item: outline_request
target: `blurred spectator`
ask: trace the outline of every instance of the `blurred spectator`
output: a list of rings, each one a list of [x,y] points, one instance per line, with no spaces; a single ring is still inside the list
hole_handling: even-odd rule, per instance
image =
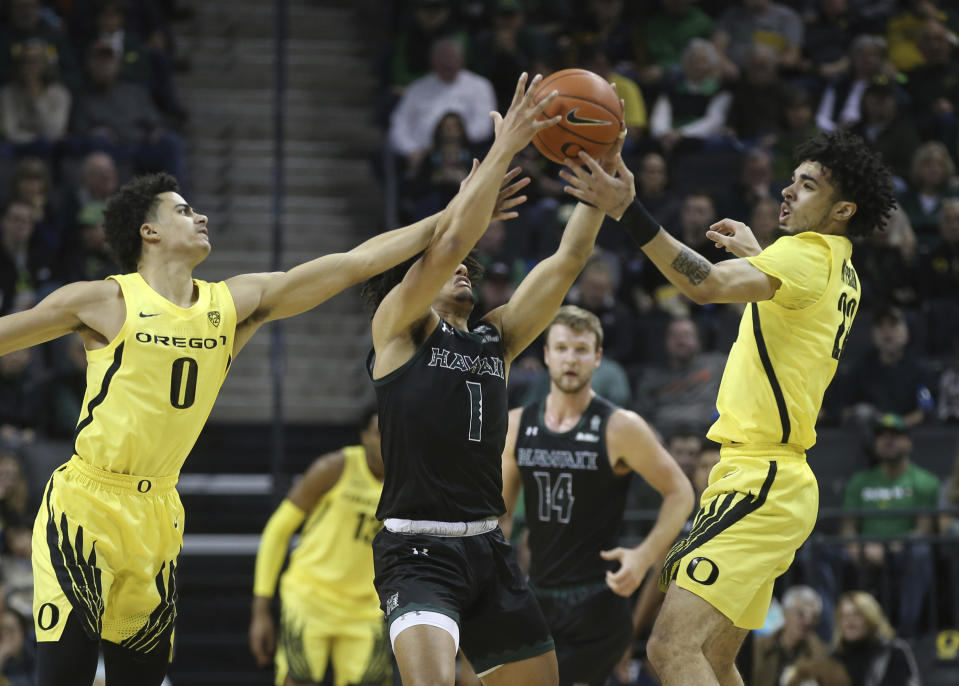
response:
[[[28,508],[28,485],[22,463],[15,453],[10,450],[0,448],[0,527],[4,532],[4,553],[10,549],[12,541],[6,536],[6,525],[10,522],[24,522],[29,521]],[[26,546],[29,550],[29,540]]]
[[[753,660],[751,686],[781,686],[783,673],[799,659],[816,659],[828,656],[829,648],[815,633],[822,611],[822,602],[817,592],[810,587],[796,585],[786,590],[782,597],[783,625],[773,633],[756,635],[753,641]]]
[[[539,28],[525,24],[524,5],[522,0],[497,0],[493,28],[480,33],[476,38],[470,52],[470,66],[473,71],[489,79],[495,91],[498,111],[505,112],[512,100],[518,75],[525,71],[530,74],[536,74],[541,66],[540,61],[551,53],[550,39]]]
[[[27,638],[31,633],[27,618],[33,615],[25,615],[9,607],[0,616],[0,674],[8,686],[32,686],[36,683],[34,677],[36,668],[34,652],[31,648]]]
[[[715,401],[726,359],[724,353],[702,353],[699,330],[693,320],[687,317],[679,317],[672,320],[667,328],[665,339],[666,364],[652,364],[644,365],[634,391],[633,408],[662,433],[667,436],[684,429],[703,435],[716,416]]]
[[[583,16],[571,26],[574,55],[579,51],[579,47],[587,43],[597,44],[600,49],[617,69],[625,67],[632,70],[635,66],[635,54],[634,37],[631,33],[632,23],[625,14],[626,3],[622,0],[588,0],[580,5]]]
[[[665,158],[657,152],[649,152],[640,159],[636,175],[636,196],[650,212],[654,216],[666,227],[675,226],[677,221],[681,202],[680,196],[669,187],[669,172]]]
[[[449,112],[458,113],[463,120],[467,137],[472,144],[479,144],[488,140],[494,131],[489,112],[496,109],[495,95],[491,84],[487,79],[463,68],[462,46],[456,39],[443,39],[434,43],[431,55],[432,73],[412,82],[392,114],[389,137],[393,150],[406,158],[409,166],[414,165],[428,152],[437,123]]]
[[[698,428],[692,431],[689,426],[680,426],[666,437],[665,446],[667,450],[677,463],[691,482],[696,478],[696,472],[699,467],[701,455],[704,449],[704,432],[700,432]]]
[[[954,424],[959,423],[959,340],[953,338],[954,355],[940,377],[938,400],[936,415],[940,421]],[[959,498],[955,504],[959,507]]]
[[[729,92],[722,89],[718,76],[719,56],[714,46],[708,41],[696,38],[690,41],[683,54],[681,74],[664,82],[662,91],[655,103],[650,116],[650,132],[668,154],[682,139],[709,141],[721,136],[732,98]]]
[[[957,451],[951,474],[943,483],[939,496],[938,507],[942,509],[951,508],[959,508],[959,451]],[[944,513],[939,515],[939,533],[959,536],[959,516],[952,513]],[[959,549],[954,551],[959,554]]]
[[[83,160],[80,178],[78,185],[68,185],[63,189],[59,215],[66,218],[74,218],[83,207],[94,202],[105,203],[119,188],[119,176],[115,161],[109,154],[99,151],[95,151],[88,154]]]
[[[53,361],[50,381],[48,385],[48,401],[47,419],[44,429],[47,436],[56,439],[72,439],[81,410],[86,386],[86,352],[81,339],[77,334],[60,338],[51,343]]]
[[[887,27],[887,38],[889,45],[890,57],[893,63],[899,70],[908,72],[923,64],[925,59],[922,52],[923,31],[930,21],[945,24],[950,20],[949,14],[937,6],[937,0],[905,0],[899,4],[905,6],[900,13],[890,17]]]
[[[952,182],[956,171],[953,161],[944,145],[938,141],[927,141],[912,150],[908,188],[901,194],[899,202],[908,217],[920,243],[927,246],[935,244],[938,240],[939,222],[943,199],[959,197],[959,188]]]
[[[917,308],[920,304],[919,293],[920,268],[916,236],[904,211],[898,205],[887,219],[883,230],[874,232],[867,238],[856,245],[855,265],[860,278],[863,302],[889,303],[907,309]]]
[[[92,148],[109,152],[115,159],[129,160],[138,171],[167,171],[179,180],[181,187],[185,185],[186,173],[181,141],[177,135],[165,129],[159,112],[144,88],[138,84],[118,80],[120,60],[109,41],[99,40],[91,46],[88,59],[89,83],[79,94],[75,103],[71,130],[80,137],[79,152],[86,153]]]
[[[700,450],[691,479],[695,494],[697,507],[701,496],[707,487],[710,474],[712,470],[720,461],[720,450],[718,445],[711,442],[709,442]],[[693,508],[695,513],[697,508]]]
[[[696,0],[660,0],[659,7],[643,23],[642,31],[647,54],[651,63],[639,71],[642,83],[658,83],[671,73],[679,70],[685,48],[693,38],[708,39],[713,31],[713,20],[709,15],[697,6]]]
[[[112,274],[120,273],[120,269],[114,260],[111,249],[107,241],[103,219],[104,205],[100,203],[90,203],[80,210],[76,218],[76,222],[72,232],[64,241],[65,248],[61,255],[60,263],[57,270],[58,279],[66,283],[78,281],[101,280]]]
[[[728,7],[720,16],[717,22],[713,40],[723,59],[722,72],[725,77],[735,79],[747,62],[751,49],[757,45],[765,45],[773,50],[779,65],[785,68],[798,67],[804,36],[804,26],[798,14],[787,6],[767,0],[742,0],[739,6]]]
[[[48,166],[41,158],[27,157],[19,161],[13,171],[11,199],[23,201],[30,204],[33,211],[32,216],[34,227],[34,232],[31,238],[32,248],[48,254],[55,254],[60,246],[63,224],[52,196],[53,192],[51,174]]]
[[[403,25],[396,34],[390,67],[391,84],[399,94],[414,81],[427,75],[431,68],[434,43],[442,37],[454,37],[460,44],[462,50],[466,44],[466,33],[460,30],[453,10],[454,0],[412,0],[409,4],[411,8],[410,13],[402,19]]]
[[[776,138],[771,150],[773,157],[772,181],[779,188],[789,185],[796,162],[793,158],[793,152],[797,145],[819,133],[814,117],[813,100],[809,92],[801,87],[787,91],[783,104],[782,119],[782,129]]]
[[[27,516],[11,517],[4,525],[3,532],[4,551],[0,559],[0,565],[8,607],[27,612],[32,614],[33,580],[31,557],[32,522]]]
[[[862,102],[862,119],[851,127],[851,131],[861,136],[873,149],[881,154],[884,161],[896,177],[896,181],[899,187],[903,186],[903,179],[907,177],[912,157],[912,152],[920,143],[914,123],[900,112],[891,81],[884,77],[877,77],[864,91]]]
[[[593,313],[600,319],[604,333],[603,342],[603,355],[623,365],[632,363],[635,349],[636,327],[635,317],[628,307],[616,299],[617,282],[612,267],[606,259],[594,256],[585,266],[576,283],[568,294],[567,303],[577,305]]]
[[[733,90],[733,97],[727,123],[738,139],[749,147],[754,146],[771,147],[781,129],[782,115],[787,103],[788,88],[780,78],[775,51],[767,45],[759,44],[752,47],[743,66],[743,76]]]
[[[880,515],[879,512],[908,508],[936,508],[941,481],[935,475],[911,462],[913,444],[907,426],[902,417],[894,414],[884,414],[876,420],[871,450],[878,466],[854,473],[845,487],[843,509],[875,510],[877,515],[847,516],[841,522],[840,534],[849,537],[858,535],[896,538],[931,535],[936,531],[933,515]],[[873,589],[888,601],[894,598],[898,627],[902,635],[915,636],[918,630],[924,601],[932,581],[931,551],[928,543],[905,543],[901,540],[846,543],[846,551],[854,567],[857,580],[856,587]]]
[[[797,660],[784,671],[782,679],[782,686],[852,686],[852,682],[843,665],[836,660],[828,657],[820,657],[818,658],[801,658]]]
[[[478,305],[474,309],[483,313],[487,313],[508,302],[515,289],[514,275],[510,266],[503,262],[493,262],[485,271],[478,287],[479,292]]]
[[[959,39],[942,24],[934,20],[926,22],[921,31],[919,47],[925,62],[909,73],[908,89],[913,101],[913,106],[921,137],[925,140],[931,138],[942,142],[952,153],[954,160],[957,155],[957,111],[959,107],[959,64],[953,56],[954,48]]]
[[[833,655],[842,663],[851,679],[852,686],[920,686],[920,677],[913,652],[907,643],[897,638],[881,607],[874,597],[863,591],[851,591],[841,595],[836,612],[836,632],[833,642]]]
[[[30,348],[12,352],[0,357],[0,439],[9,445],[16,446],[32,443],[36,437],[36,428],[42,425],[46,416],[45,395],[46,391],[44,374],[37,354]]]
[[[71,94],[57,79],[54,67],[50,61],[47,44],[40,40],[30,40],[23,43],[21,51],[15,60],[15,78],[0,89],[0,111],[2,115],[0,130],[4,139],[15,145],[18,154],[24,153],[40,155],[49,158],[52,154],[52,144],[62,138],[66,132],[70,114]]]
[[[748,224],[761,248],[764,249],[775,242],[781,236],[786,234],[780,229],[779,218],[781,203],[769,195],[755,204],[750,215]]]
[[[467,137],[462,117],[457,112],[448,112],[437,122],[430,148],[421,156],[416,156],[407,171],[409,188],[407,192],[412,203],[411,219],[417,220],[442,210],[458,192],[460,184],[470,172],[474,156],[474,151]]]
[[[20,307],[29,307],[34,299],[37,289],[51,277],[52,272],[48,265],[50,256],[36,248],[36,244],[31,240],[34,232],[33,205],[24,200],[14,199],[7,203],[0,217],[0,298],[0,313],[9,313],[14,307],[16,299]]]
[[[6,21],[0,21],[0,83],[7,83],[15,78],[14,64],[17,56],[23,51],[26,42],[37,39],[47,42],[49,60],[56,68],[66,86],[73,89],[79,86],[82,77],[77,62],[68,42],[57,26],[53,25],[41,11],[40,0],[10,0],[5,4],[7,9]]]
[[[738,177],[732,179],[727,191],[722,198],[722,216],[741,218],[749,217],[757,203],[768,198],[780,198],[779,190],[774,183],[772,154],[760,146],[749,150],[743,158]],[[706,241],[704,236],[696,236],[697,245],[706,246]],[[708,226],[716,219],[712,217],[708,223],[699,224],[703,234]],[[715,262],[716,249],[704,254]],[[789,172],[791,177],[793,168]]]
[[[92,16],[95,20],[95,26],[87,26],[79,40],[84,52],[99,39],[109,42],[115,53],[121,57],[120,79],[136,82],[148,90],[155,104],[168,118],[170,124],[174,126],[181,124],[185,118],[186,114],[179,102],[174,79],[174,66],[166,35],[163,29],[161,13],[153,0],[99,0],[94,2],[79,0],[71,4],[71,19],[76,20],[80,16]]]
[[[927,351],[933,355],[954,358],[959,351],[959,279],[959,198],[943,199],[939,222],[939,233],[941,242],[924,255],[919,269],[919,289],[928,324],[927,331]],[[946,412],[947,416],[955,416],[954,412]]]
[[[877,311],[872,318],[872,347],[854,365],[845,384],[846,400],[843,413],[845,419],[856,418],[869,424],[879,415],[894,413],[902,416],[908,428],[922,423],[927,412],[933,408],[929,376],[925,363],[908,345],[910,336],[909,328],[903,310],[888,304]]]
[[[837,127],[853,125],[861,120],[861,104],[863,95],[868,85],[878,78],[883,76],[893,84],[898,73],[886,57],[886,41],[881,37],[869,35],[860,35],[852,42],[849,52],[849,69],[847,74],[828,83],[822,94],[816,115],[817,126],[824,131],[834,131]],[[901,92],[897,84],[894,88]]]
[[[849,68],[848,50],[854,31],[852,25],[855,18],[849,11],[847,0],[813,0],[814,7],[810,20],[806,22],[805,33],[802,50],[801,70],[825,81],[843,75]]]

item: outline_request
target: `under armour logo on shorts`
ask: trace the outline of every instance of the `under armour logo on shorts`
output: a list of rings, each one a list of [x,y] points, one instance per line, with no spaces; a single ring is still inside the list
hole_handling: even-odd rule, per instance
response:
[[[417,555],[428,556],[428,548],[424,548],[418,549],[415,547],[413,547],[412,550],[413,555]]]

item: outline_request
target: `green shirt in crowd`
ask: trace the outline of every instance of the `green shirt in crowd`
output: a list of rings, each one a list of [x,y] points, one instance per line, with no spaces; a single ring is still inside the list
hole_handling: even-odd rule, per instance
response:
[[[878,511],[911,508],[936,507],[940,483],[939,477],[911,463],[902,474],[895,478],[889,479],[880,467],[856,473],[846,485],[843,504],[845,508],[874,509]],[[905,535],[912,531],[915,525],[915,517],[910,515],[897,516],[867,516],[861,518],[860,534],[865,535],[889,536],[896,535]]]

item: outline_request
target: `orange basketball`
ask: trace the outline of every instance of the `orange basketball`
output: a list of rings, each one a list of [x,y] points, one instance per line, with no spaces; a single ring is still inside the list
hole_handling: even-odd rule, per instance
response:
[[[565,69],[552,74],[542,81],[532,97],[537,103],[555,89],[559,93],[540,115],[540,119],[548,119],[558,115],[564,117],[559,123],[536,134],[532,141],[537,150],[550,160],[562,165],[564,158],[575,159],[580,149],[595,158],[601,155],[615,143],[620,133],[623,110],[619,97],[609,82],[595,73],[582,69]]]

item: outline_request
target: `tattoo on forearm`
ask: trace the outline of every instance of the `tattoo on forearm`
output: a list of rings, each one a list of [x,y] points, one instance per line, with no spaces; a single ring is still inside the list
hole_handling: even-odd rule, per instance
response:
[[[683,247],[670,266],[678,272],[687,276],[691,284],[696,286],[702,283],[710,273],[711,265],[708,261],[692,251]]]

